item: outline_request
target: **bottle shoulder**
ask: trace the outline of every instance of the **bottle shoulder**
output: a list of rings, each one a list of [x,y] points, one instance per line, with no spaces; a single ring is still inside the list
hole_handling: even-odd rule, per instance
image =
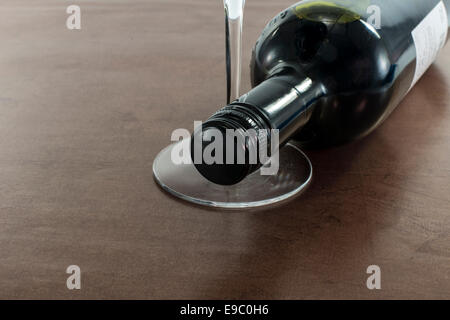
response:
[[[320,80],[332,91],[341,91],[360,89],[365,89],[384,85],[391,80],[392,66],[389,55],[383,40],[375,28],[362,19],[357,13],[341,7],[317,6],[312,10],[299,10],[295,5],[282,12],[267,25],[254,47],[251,66],[252,83],[255,85],[267,78],[281,66],[287,66],[296,69],[314,79]]]

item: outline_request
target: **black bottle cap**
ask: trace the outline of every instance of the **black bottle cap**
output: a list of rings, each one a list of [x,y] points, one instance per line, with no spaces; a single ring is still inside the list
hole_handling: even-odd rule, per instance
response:
[[[268,148],[267,139],[261,139],[259,135],[262,129],[270,135],[270,128],[265,120],[257,113],[255,108],[251,106],[238,103],[233,103],[218,111],[198,128],[197,128],[192,136],[191,143],[191,157],[197,170],[207,179],[214,183],[222,185],[232,185],[241,181],[247,176],[261,167],[259,156],[259,147]],[[218,144],[214,138],[219,135],[221,140]],[[204,156],[210,157],[206,160]]]
[[[211,182],[221,185],[233,185],[241,181],[251,172],[252,166],[249,162],[247,146],[244,139],[234,139],[234,143],[228,144],[226,142],[227,129],[234,129],[223,124],[212,127],[210,122],[209,124],[203,125],[201,129],[196,130],[193,135],[191,141],[191,156],[195,166],[199,173]],[[222,146],[222,154],[215,154],[220,152],[219,148],[215,148],[211,153],[212,147],[211,145],[219,133],[223,137],[220,145]],[[238,150],[244,151],[245,159],[244,163],[238,163],[237,158]],[[227,154],[231,152],[234,155],[233,159],[227,163]],[[205,159],[208,155],[212,155],[215,161],[213,162],[209,159]],[[200,148],[196,155],[201,159],[196,159],[195,147]],[[208,150],[208,145],[211,148]]]

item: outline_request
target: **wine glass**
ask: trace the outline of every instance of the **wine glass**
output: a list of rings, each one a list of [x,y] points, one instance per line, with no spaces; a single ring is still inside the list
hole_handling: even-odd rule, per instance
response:
[[[153,176],[162,189],[176,197],[203,206],[233,209],[240,209],[274,205],[299,195],[307,188],[311,181],[312,175],[312,165],[308,158],[297,146],[290,144],[280,150],[280,162],[277,174],[270,176],[261,175],[259,171],[255,172],[239,183],[232,186],[224,186],[215,184],[207,180],[200,174],[192,163],[175,164],[172,159],[172,155],[182,149],[190,151],[190,139],[186,139],[167,147],[160,152],[153,162]],[[225,13],[227,84],[227,104],[240,97],[240,92],[242,57],[242,28],[245,0],[223,0]]]

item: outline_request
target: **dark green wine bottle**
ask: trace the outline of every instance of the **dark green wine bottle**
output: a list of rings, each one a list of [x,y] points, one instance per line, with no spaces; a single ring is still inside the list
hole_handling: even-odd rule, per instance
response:
[[[213,129],[223,132],[227,129],[256,130],[279,129],[280,147],[292,138],[305,147],[323,147],[344,143],[367,135],[384,121],[433,62],[448,38],[450,0],[306,0],[298,3],[280,13],[265,28],[254,47],[251,65],[252,90],[216,113],[194,132],[192,141],[200,141],[204,149],[209,143],[208,132]],[[248,163],[234,164],[196,162],[196,167],[203,176],[215,183],[226,185],[236,184],[261,166]],[[248,149],[248,141],[240,145],[235,145],[234,149]],[[224,157],[228,150],[224,149]]]

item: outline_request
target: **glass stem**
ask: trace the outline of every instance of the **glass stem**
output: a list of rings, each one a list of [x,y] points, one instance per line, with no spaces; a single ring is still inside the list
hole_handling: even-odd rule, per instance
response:
[[[242,34],[243,16],[245,0],[224,0],[226,32],[226,55],[227,77],[227,104],[235,100],[240,97],[241,70],[242,68]]]

